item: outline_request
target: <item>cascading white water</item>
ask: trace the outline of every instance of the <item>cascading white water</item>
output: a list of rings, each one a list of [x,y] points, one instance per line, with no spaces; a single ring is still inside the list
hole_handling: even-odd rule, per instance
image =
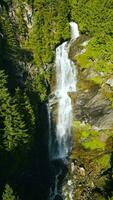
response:
[[[57,79],[56,86],[56,91],[55,93],[57,97],[58,101],[58,119],[56,127],[56,137],[58,144],[58,149],[55,156],[57,158],[65,158],[67,155],[69,151],[70,147],[70,143],[69,143],[71,131],[72,115],[72,108],[71,99],[68,94],[70,92],[75,92],[76,90],[76,71],[74,63],[69,59],[68,54],[70,43],[66,42],[63,43],[63,44],[59,46],[56,50],[56,81]],[[77,24],[73,22],[70,22],[71,32],[71,38],[72,40],[76,40],[79,36],[79,33]]]
[[[76,69],[74,63],[70,60],[68,56],[69,52],[69,48],[71,44],[72,41],[77,39],[79,37],[79,33],[78,26],[75,22],[70,22],[71,34],[71,40],[69,43],[65,42],[56,49],[56,58],[55,62],[56,66],[56,87],[55,94],[56,98],[50,99],[48,106],[49,127],[49,136],[50,134],[49,143],[49,149],[50,159],[51,161],[55,161],[62,160],[64,164],[65,165],[66,165],[65,160],[70,150],[71,145],[70,144],[71,131],[72,117],[72,106],[71,99],[69,95],[69,93],[74,92],[76,92]],[[57,168],[57,172],[55,172],[54,177],[54,183],[55,183],[54,187],[50,187],[50,193],[49,200],[53,200],[58,198],[62,199],[61,194],[59,194],[59,190],[58,187],[59,183],[59,179],[62,174],[63,170],[62,169],[63,165],[61,164],[62,166],[60,166],[60,172]],[[53,105],[54,103],[54,99],[56,103],[56,99],[57,99],[58,105],[58,112],[56,128],[55,134],[53,134],[51,119],[51,114],[49,106]],[[73,199],[71,194],[70,192],[70,199]]]
[[[71,32],[71,40],[76,40],[79,36],[79,32],[78,25],[74,22],[70,22]]]

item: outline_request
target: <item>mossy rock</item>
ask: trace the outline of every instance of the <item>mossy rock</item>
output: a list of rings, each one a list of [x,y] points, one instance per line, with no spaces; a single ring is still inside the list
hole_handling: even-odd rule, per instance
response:
[[[101,134],[103,134],[99,131],[92,129],[91,125],[87,123],[88,124],[82,123],[79,121],[75,121],[73,125],[74,126],[76,131],[75,135],[73,133],[74,138],[75,137],[75,141],[77,138],[77,142],[80,143],[83,148],[91,150],[99,149],[104,150],[105,148],[106,143],[102,140],[101,139]]]
[[[97,165],[102,169],[107,170],[109,167],[110,169],[111,164],[110,166],[111,158],[111,154],[104,154],[103,156],[96,160]]]
[[[106,185],[106,181],[108,181],[108,178],[105,176],[100,177],[102,178],[97,179],[95,184],[97,188],[104,188]]]
[[[105,197],[99,193],[94,193],[92,196],[92,200],[106,200],[106,197]]]
[[[69,54],[69,58],[70,56],[71,60],[75,61],[74,57],[75,55],[80,53],[82,49],[84,49],[83,43],[86,41],[88,41],[90,37],[87,35],[82,35],[78,38],[77,39],[77,40],[72,43],[70,47]]]

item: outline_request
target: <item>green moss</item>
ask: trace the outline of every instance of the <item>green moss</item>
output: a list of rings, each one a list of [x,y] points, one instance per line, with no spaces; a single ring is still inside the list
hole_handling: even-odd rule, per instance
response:
[[[79,121],[74,121],[73,123],[73,127],[77,129],[79,129],[81,126],[81,122]]]
[[[81,68],[88,68],[92,66],[92,64],[91,60],[87,59],[87,54],[83,53],[85,54],[75,56],[75,58],[74,58],[77,62],[77,64],[79,64]]]
[[[82,146],[83,145],[85,149],[95,150],[96,149],[104,149],[105,148],[105,144],[104,143],[100,141],[99,137],[95,137],[95,135],[93,138],[89,138],[89,141],[88,141],[83,142]]]
[[[86,149],[93,150],[99,149],[104,150],[105,146],[105,142],[101,141],[100,137],[101,133],[98,131],[92,129],[91,125],[87,123],[88,124],[83,123],[85,124],[81,124],[80,121],[75,121],[73,124],[74,127],[76,132],[79,136],[77,138],[78,142]],[[76,133],[75,136],[73,137],[76,137]],[[75,139],[76,141],[76,138]]]
[[[103,82],[103,78],[100,76],[96,76],[92,78],[89,79],[95,83],[93,84],[99,84],[100,86]]]
[[[108,154],[104,155],[96,161],[101,168],[101,169],[105,169],[103,170],[110,168],[110,166],[111,154]]]

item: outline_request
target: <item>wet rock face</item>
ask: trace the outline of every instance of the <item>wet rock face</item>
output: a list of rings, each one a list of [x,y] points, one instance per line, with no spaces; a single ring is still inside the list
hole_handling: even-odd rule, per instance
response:
[[[77,99],[76,103],[74,107],[74,115],[75,119],[82,121],[84,121],[90,123],[90,124],[95,126],[99,128],[100,129],[111,129],[113,125],[113,111],[111,107],[111,103],[108,98],[103,97],[100,91],[95,88],[95,90],[82,93],[78,93]]]
[[[113,76],[112,76],[105,82],[112,87],[113,87]]]
[[[113,116],[112,101],[111,103],[113,92],[113,91],[110,85],[108,86],[107,87],[108,82],[104,82],[102,84],[93,82],[92,80],[95,78],[103,76],[103,75],[104,74],[95,72],[92,68],[84,70],[83,71],[79,69],[78,74],[78,90],[74,97],[72,95],[74,119],[77,120],[83,121],[89,123],[93,126],[95,126],[99,128],[100,129],[111,129],[113,125],[113,121],[112,120]],[[107,79],[103,80],[105,81]],[[75,97],[76,95],[76,99]]]
[[[75,55],[76,54],[80,53],[80,52],[84,49],[82,48],[86,46],[88,41],[89,41],[89,36],[83,35],[81,35],[76,41],[72,42],[69,53],[69,57],[73,60],[73,59]]]

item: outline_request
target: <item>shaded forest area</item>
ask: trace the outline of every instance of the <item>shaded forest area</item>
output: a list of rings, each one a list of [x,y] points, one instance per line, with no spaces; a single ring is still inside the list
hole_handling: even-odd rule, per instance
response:
[[[47,198],[49,189],[49,176],[48,153],[48,135],[47,131],[48,127],[48,121],[46,103],[47,94],[50,90],[50,84],[51,68],[53,63],[55,47],[63,40],[69,38],[68,11],[67,3],[59,1],[40,1],[4,0],[0,4],[0,106],[0,174],[0,184],[1,188],[0,193],[0,199],[7,200],[38,199],[42,200]]]

